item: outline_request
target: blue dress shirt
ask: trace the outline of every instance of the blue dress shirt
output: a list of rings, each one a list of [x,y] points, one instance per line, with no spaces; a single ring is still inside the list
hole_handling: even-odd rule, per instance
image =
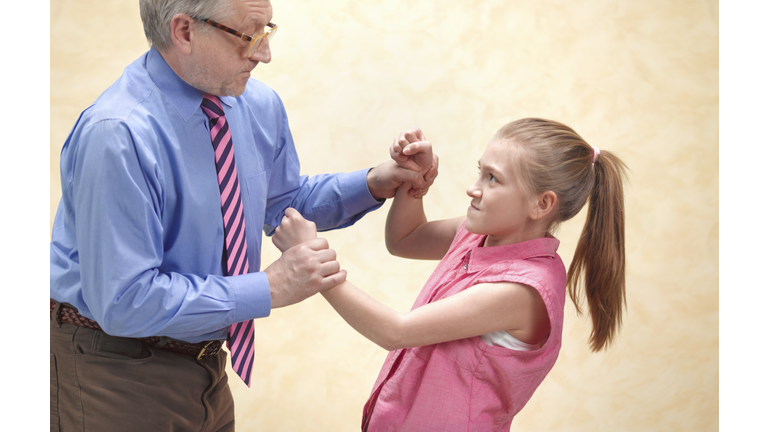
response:
[[[76,306],[81,314],[98,322],[108,334],[127,337],[166,336],[190,342],[225,338],[229,324],[270,315],[271,305],[269,285],[265,273],[260,272],[261,228],[270,236],[279,224],[287,207],[294,207],[321,230],[347,227],[381,204],[368,191],[365,170],[330,175],[302,176],[283,103],[273,90],[251,78],[242,96],[221,98],[232,136],[243,203],[251,274],[223,277],[222,257],[224,241],[220,197],[207,118],[200,106],[204,94],[181,80],[153,48],[126,68],[122,76],[81,114],[63,147],[60,160],[62,195],[52,230],[50,298]]]

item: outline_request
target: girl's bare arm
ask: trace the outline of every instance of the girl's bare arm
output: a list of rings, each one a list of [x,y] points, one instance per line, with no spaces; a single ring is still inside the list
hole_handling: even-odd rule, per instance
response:
[[[385,228],[385,240],[388,251],[393,255],[406,258],[417,259],[431,259],[438,260],[442,258],[448,250],[465,216],[444,220],[428,221],[424,211],[422,198],[415,197],[407,193],[410,185],[404,184],[397,191],[387,217]]]
[[[496,331],[505,330],[523,342],[535,344],[543,340],[549,330],[549,320],[544,303],[537,291],[530,286],[507,282],[476,285],[452,296],[428,304],[404,314],[399,313],[375,300],[346,280],[340,285],[321,293],[345,321],[365,337],[387,350],[421,346],[482,335]]]

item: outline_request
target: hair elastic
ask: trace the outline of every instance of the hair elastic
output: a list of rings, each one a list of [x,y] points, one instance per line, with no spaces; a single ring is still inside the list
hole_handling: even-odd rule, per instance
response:
[[[600,152],[599,148],[595,147],[593,147],[594,154],[593,157],[593,163],[595,163],[597,159]]]

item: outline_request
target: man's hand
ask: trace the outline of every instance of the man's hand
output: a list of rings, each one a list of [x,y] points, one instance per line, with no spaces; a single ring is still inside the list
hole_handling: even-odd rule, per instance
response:
[[[295,209],[287,209],[286,214],[273,237],[273,242],[283,253],[280,258],[264,270],[269,280],[273,309],[297,303],[319,292],[337,286],[346,279],[346,270],[341,270],[340,265],[336,259],[336,252],[329,248],[327,240],[322,238],[316,238],[316,231],[314,223],[306,220]]]
[[[304,219],[298,211],[292,208],[287,208],[280,224],[276,229],[272,239],[273,244],[282,252],[307,241],[317,238],[317,232],[315,223]]]
[[[416,127],[402,132],[390,148],[390,155],[395,163],[387,162],[378,166],[370,171],[367,178],[369,189],[374,198],[381,199],[393,197],[397,188],[404,183],[409,183],[413,186],[408,192],[415,197],[423,197],[433,183],[438,173],[439,159],[437,155],[432,152],[432,146],[430,142],[425,140],[423,132]]]

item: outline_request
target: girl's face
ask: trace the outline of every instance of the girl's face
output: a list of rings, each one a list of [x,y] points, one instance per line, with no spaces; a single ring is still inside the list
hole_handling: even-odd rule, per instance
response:
[[[468,196],[472,198],[467,214],[465,226],[469,232],[488,236],[484,246],[495,246],[515,243],[539,237],[534,228],[535,222],[529,216],[535,209],[536,200],[528,197],[515,175],[513,159],[519,157],[509,143],[493,140],[488,145],[479,162],[479,177],[467,190]]]

